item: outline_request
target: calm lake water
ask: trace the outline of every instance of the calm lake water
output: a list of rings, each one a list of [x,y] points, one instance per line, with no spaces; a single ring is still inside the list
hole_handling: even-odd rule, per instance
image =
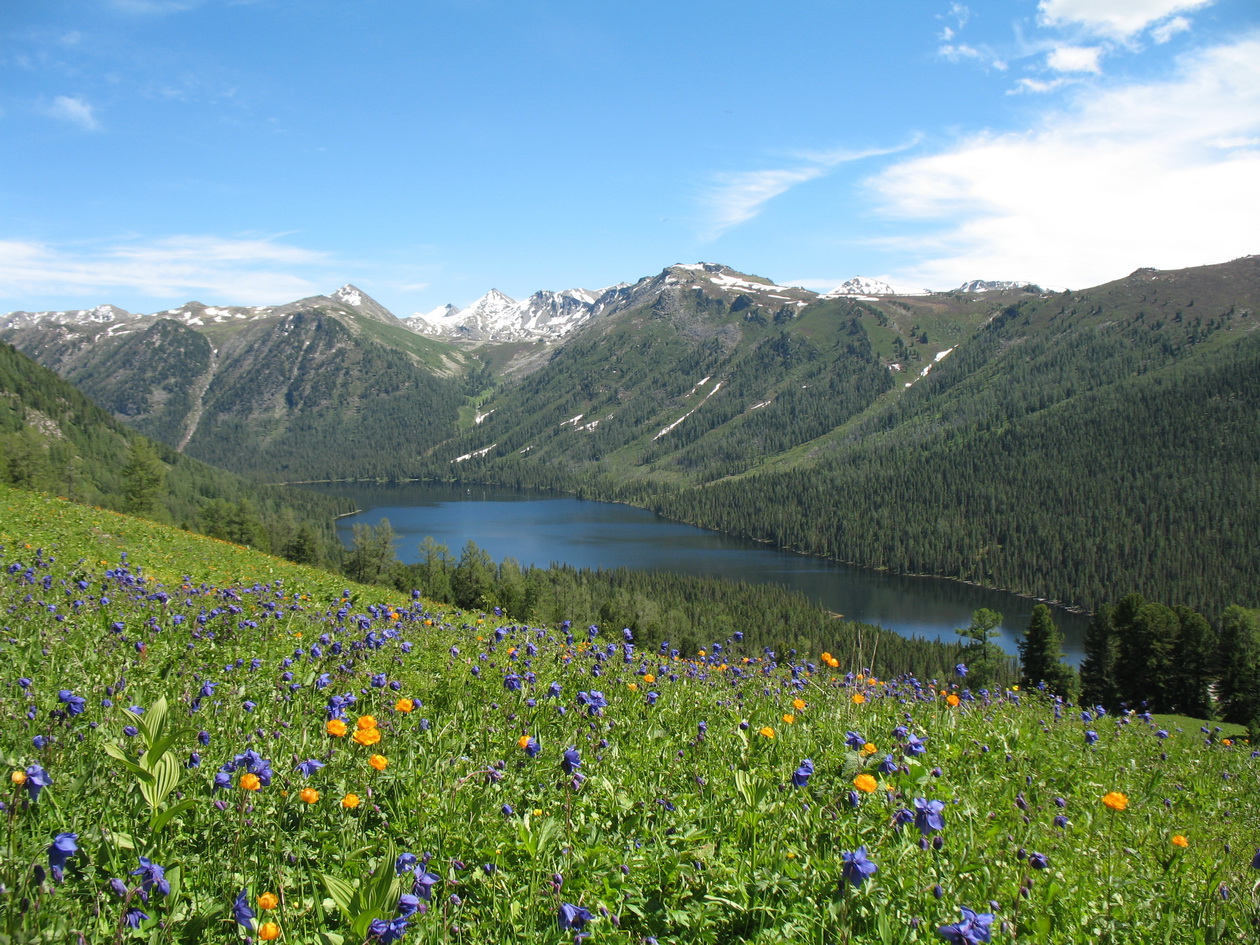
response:
[[[420,560],[419,545],[429,535],[457,558],[470,539],[497,561],[511,556],[524,566],[560,563],[578,568],[670,571],[787,586],[832,612],[908,635],[956,642],[955,628],[969,625],[972,611],[984,607],[1004,614],[999,644],[1013,655],[1035,602],[1012,595],[939,579],[898,576],[776,550],[765,545],[673,522],[652,512],[623,505],[493,487],[424,483],[382,484],[336,483],[317,487],[353,500],[361,512],[338,521],[339,536],[349,546],[354,523],[374,525],[385,517],[399,537],[396,553],[406,563]],[[1056,609],[1054,618],[1064,635],[1067,660],[1079,664],[1087,617]]]

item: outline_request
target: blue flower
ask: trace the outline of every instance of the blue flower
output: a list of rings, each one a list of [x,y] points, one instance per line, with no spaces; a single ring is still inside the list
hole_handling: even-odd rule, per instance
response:
[[[25,770],[26,777],[25,784],[32,803],[38,802],[40,792],[43,788],[51,785],[52,781],[47,771],[41,765],[33,764]]]
[[[895,773],[898,769],[898,764],[891,754],[887,754],[883,760],[878,766],[878,770],[882,773],[887,774]]]
[[[433,885],[440,881],[441,877],[428,871],[422,867],[418,867],[414,873],[415,877],[412,890],[413,894],[426,901],[431,901]]]
[[[405,917],[399,917],[391,920],[375,919],[370,923],[369,930],[371,936],[381,943],[392,943],[401,939],[407,929],[407,921]]]
[[[878,866],[867,857],[866,847],[862,845],[855,852],[842,852],[841,856],[843,863],[841,871],[842,878],[851,883],[855,888],[860,887],[863,882],[877,872]]]
[[[77,840],[77,833],[58,833],[49,847],[47,852],[49,861],[50,870],[56,882],[60,882],[67,859],[78,851]]]
[[[805,787],[809,778],[814,772],[815,767],[813,761],[807,758],[803,760],[792,776],[792,782],[793,786],[798,788]]]
[[[561,764],[566,774],[572,774],[580,767],[581,763],[580,753],[576,747],[569,747],[563,754],[562,760]]]
[[[848,731],[846,734],[846,745],[854,751],[860,751],[867,742],[863,735],[855,731]]]
[[[405,893],[400,896],[398,907],[398,912],[401,917],[406,918],[421,911],[424,905],[418,897],[414,895]]]
[[[142,855],[139,859],[140,866],[137,870],[131,871],[131,875],[141,876],[141,893],[146,902],[149,893],[155,887],[160,895],[167,896],[170,892],[170,884],[165,878],[163,867],[151,861]]]
[[[314,759],[310,759],[301,762],[296,766],[299,771],[308,778],[318,770],[325,766],[324,762]]]
[[[934,831],[942,831],[944,826],[942,813],[945,805],[942,801],[934,799],[930,801],[917,797],[913,802],[915,809],[915,825],[921,832],[925,836]]]
[[[124,923],[129,927],[134,929],[139,927],[141,923],[148,920],[150,916],[137,907],[129,909],[124,916]]]
[[[234,902],[233,907],[233,915],[237,923],[247,928],[251,928],[251,920],[255,918],[255,913],[249,905],[249,892],[247,888],[241,890]]]
[[[396,857],[395,868],[396,875],[401,875],[409,871],[414,870],[418,862],[415,854],[409,852],[405,852]]]
[[[961,677],[966,677],[968,673],[968,669],[966,665],[962,663],[956,664],[955,670],[956,674]]]
[[[561,931],[576,931],[581,932],[593,917],[588,909],[568,903],[562,903],[558,912],[558,926]]]
[[[990,926],[995,917],[990,913],[979,914],[966,907],[961,907],[962,918],[960,922],[938,928],[938,935],[951,945],[977,945],[991,940]]]
[[[76,716],[85,711],[86,705],[86,698],[75,695],[71,690],[64,689],[59,691],[58,695],[59,701],[67,705],[70,716]]]

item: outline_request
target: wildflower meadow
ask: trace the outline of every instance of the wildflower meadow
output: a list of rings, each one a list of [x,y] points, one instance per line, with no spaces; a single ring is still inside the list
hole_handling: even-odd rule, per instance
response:
[[[1244,736],[1203,723],[1073,705],[1038,692],[969,690],[963,665],[949,679],[878,679],[827,654],[745,650],[740,631],[689,654],[614,626],[524,626],[507,614],[439,609],[423,596],[341,584],[336,577],[144,522],[7,490],[0,497],[0,751],[5,766],[0,854],[0,942],[562,943],[880,942],[1197,943],[1253,941],[1258,929],[1259,760]]]

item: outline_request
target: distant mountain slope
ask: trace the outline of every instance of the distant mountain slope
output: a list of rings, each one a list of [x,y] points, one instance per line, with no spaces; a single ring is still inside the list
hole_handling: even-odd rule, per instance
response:
[[[114,309],[83,313],[13,313],[0,322],[0,336],[60,373],[120,419],[178,449],[237,472],[287,480],[399,474],[433,443],[450,437],[463,395],[463,376],[473,367],[469,358],[451,346],[416,335],[380,305],[351,285],[327,295],[269,308],[219,308],[193,303],[152,316],[137,316]]]

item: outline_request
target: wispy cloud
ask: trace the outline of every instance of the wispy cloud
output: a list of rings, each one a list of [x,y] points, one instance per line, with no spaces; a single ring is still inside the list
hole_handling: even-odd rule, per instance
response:
[[[843,164],[902,151],[912,146],[915,141],[893,147],[861,150],[840,149],[800,153],[795,167],[743,172],[732,172],[715,175],[714,182],[702,199],[706,212],[706,222],[702,238],[709,242],[730,229],[756,217],[768,202],[796,186],[822,177]]]
[[[1171,25],[1170,17],[1211,5],[1216,0],[1041,0],[1037,11],[1043,23],[1052,26],[1076,26],[1094,34],[1122,41],[1129,40],[1150,27],[1164,28]],[[1175,29],[1188,28],[1189,24],[1182,16],[1177,18],[1182,22]]]
[[[919,258],[900,278],[935,286],[955,284],[967,278],[1034,278],[1058,285],[1088,285],[1144,265],[1173,266],[1215,261],[1257,251],[1255,219],[1260,219],[1260,151],[1253,143],[1260,131],[1260,32],[1236,42],[1202,51],[1179,60],[1175,76],[1164,81],[1118,85],[1103,89],[1082,87],[1070,108],[1048,113],[1036,128],[1018,133],[973,135],[949,150],[900,162],[867,182],[890,217],[925,227],[924,232],[885,244]]]
[[[183,235],[147,241],[116,241],[112,243],[67,247],[18,240],[0,241],[0,283],[13,304],[26,307],[22,299],[59,297],[95,300],[91,304],[109,301],[111,292],[142,296],[167,304],[204,295],[207,301],[229,304],[258,304],[260,300],[281,302],[324,291],[329,285],[314,281],[335,268],[325,253],[278,242],[275,238],[230,238],[202,235]]]
[[[88,131],[98,131],[101,126],[95,115],[92,105],[81,98],[66,96],[57,96],[45,110],[45,113],[54,118],[68,122]]]

